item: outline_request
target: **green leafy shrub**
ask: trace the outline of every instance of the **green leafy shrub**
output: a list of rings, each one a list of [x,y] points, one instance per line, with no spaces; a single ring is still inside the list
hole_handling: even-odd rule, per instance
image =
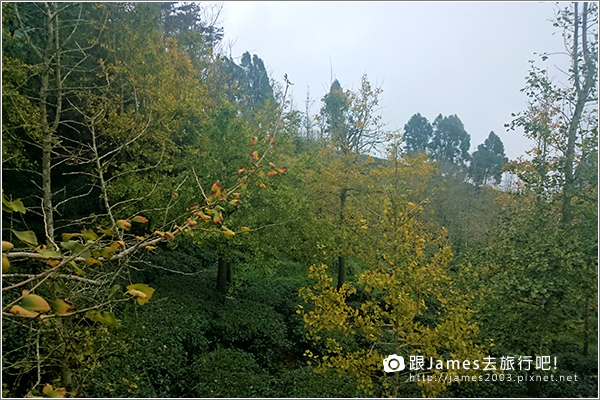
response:
[[[193,296],[186,294],[187,286],[180,281],[178,296],[169,296],[170,292],[165,289],[173,283],[170,279],[162,279],[152,303],[144,307],[125,306],[120,312],[122,326],[114,331],[115,339],[124,344],[122,352],[110,356],[102,360],[84,394],[90,397],[177,397],[190,395],[189,365],[199,356],[207,352],[210,344],[203,334],[208,325],[206,314],[198,312]]]
[[[219,348],[200,357],[191,366],[190,373],[194,382],[193,391],[195,397],[225,397],[229,398],[246,397],[265,397],[264,395],[270,379],[256,361],[253,355],[238,349],[231,349]]]
[[[298,295],[299,289],[308,282],[306,275],[306,268],[299,269],[297,264],[293,263],[286,263],[279,268],[283,275],[277,275],[270,277],[268,281],[262,277],[255,279],[247,280],[238,290],[236,296],[245,299],[265,304],[281,315],[286,326],[288,339],[293,343],[293,347],[298,347],[298,354],[301,355],[304,351],[308,343],[305,339],[304,328],[304,324],[301,317],[296,312],[297,308],[301,301]]]
[[[253,354],[259,364],[265,367],[276,365],[289,349],[291,344],[287,337],[287,331],[283,316],[275,311],[268,305],[248,300],[227,299],[217,312],[206,335],[208,339],[223,347],[233,347],[241,349]]]
[[[356,385],[352,377],[348,376],[342,378],[325,376],[315,373],[312,367],[308,366],[304,366],[299,368],[286,372],[276,381],[275,388],[279,397],[295,398],[316,397],[334,398],[347,397],[357,397]]]

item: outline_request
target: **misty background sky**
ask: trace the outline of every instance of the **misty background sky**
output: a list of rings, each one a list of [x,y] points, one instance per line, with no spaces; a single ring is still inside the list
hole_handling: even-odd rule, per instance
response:
[[[532,146],[522,135],[522,131],[508,132],[503,125],[511,121],[511,113],[525,110],[528,98],[521,91],[530,68],[529,60],[540,58],[533,53],[565,52],[561,33],[551,22],[556,10],[556,3],[534,2],[292,2],[225,1],[222,6],[219,23],[224,29],[225,52],[237,59],[246,51],[260,56],[272,78],[282,83],[282,76],[287,73],[293,83],[292,94],[295,108],[304,111],[308,87],[313,104],[312,114],[318,113],[323,95],[328,92],[332,79],[338,79],[344,89],[357,89],[365,72],[372,83],[382,87],[383,92],[380,98],[381,114],[388,130],[401,129],[413,114],[418,112],[432,122],[438,114],[459,116],[471,138],[471,152],[493,131],[501,137],[510,160],[518,157]],[[565,81],[565,76],[551,64],[567,70],[565,55],[551,57],[550,75],[558,81]]]

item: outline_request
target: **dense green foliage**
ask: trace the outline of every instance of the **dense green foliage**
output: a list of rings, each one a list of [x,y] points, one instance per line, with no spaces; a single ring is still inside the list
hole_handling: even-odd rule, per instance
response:
[[[439,116],[431,123],[419,113],[410,118],[402,132],[387,132],[378,113],[381,88],[373,86],[365,74],[354,92],[335,80],[321,98],[321,110],[315,118],[291,107],[286,95],[294,77],[270,77],[260,56],[246,52],[237,61],[218,52],[223,30],[211,23],[210,7],[200,3],[3,3],[2,106],[3,397],[311,397],[593,397],[598,395],[597,110],[590,105],[597,96],[597,4],[574,5],[558,11],[555,26],[563,31],[574,55],[569,88],[558,88],[535,63],[524,90],[531,108],[515,115],[510,127],[522,127],[535,144],[528,159],[507,161],[502,141],[494,132],[470,155],[471,138],[457,115]],[[576,382],[528,382],[498,381],[460,383],[411,381],[408,370],[384,373],[384,358],[395,353],[404,357],[482,362],[487,357],[551,356],[557,359],[555,375],[578,376]],[[484,374],[464,366],[454,372],[469,378]],[[518,181],[512,188],[501,185],[507,171]],[[426,375],[438,379],[445,373],[435,368]],[[534,376],[551,372],[532,368]]]

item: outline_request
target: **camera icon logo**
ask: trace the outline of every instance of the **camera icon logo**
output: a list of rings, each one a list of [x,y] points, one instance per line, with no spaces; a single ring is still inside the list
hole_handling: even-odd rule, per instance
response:
[[[389,356],[383,360],[383,367],[385,372],[388,373],[394,372],[401,371],[405,369],[405,365],[404,358],[395,354]]]

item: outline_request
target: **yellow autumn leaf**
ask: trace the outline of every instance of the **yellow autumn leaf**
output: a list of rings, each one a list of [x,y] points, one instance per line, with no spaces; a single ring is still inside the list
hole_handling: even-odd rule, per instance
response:
[[[91,266],[96,265],[101,266],[102,264],[99,260],[91,257],[90,257],[85,260],[85,265],[87,266]]]
[[[139,305],[143,305],[147,303],[149,299],[148,300],[148,295],[138,290],[131,289],[126,293],[134,297],[136,297]]]
[[[124,220],[118,220],[116,223],[118,227],[126,231],[130,229],[131,225],[131,224],[130,220],[126,219]]]
[[[36,312],[46,312],[50,311],[50,305],[41,296],[33,294],[29,294],[27,291],[23,291],[24,296],[22,300],[20,301],[19,305],[29,311]]]
[[[213,223],[218,225],[222,224],[223,218],[222,214],[220,211],[217,215],[216,211],[213,215]]]
[[[189,217],[186,221],[186,222],[189,226],[193,228],[197,226],[197,221],[190,218]]]
[[[172,241],[175,237],[171,232],[165,232],[164,234],[164,238],[168,241]]]
[[[207,215],[202,212],[197,212],[194,214],[206,222],[210,222],[212,218],[208,215]]]
[[[57,313],[61,314],[65,314],[75,309],[76,308],[75,304],[68,300],[64,299],[61,299],[57,300],[51,301],[52,306]]]
[[[44,394],[50,398],[64,398],[66,395],[66,389],[64,388],[60,388],[54,389],[51,385],[47,383],[44,387],[42,391]]]
[[[224,234],[228,239],[236,235],[235,232],[234,232],[229,229],[225,227],[223,227],[224,229]]]
[[[10,263],[7,256],[4,254],[2,254],[2,273],[7,273],[10,268]]]
[[[98,232],[99,233],[109,237],[111,237],[115,235],[115,232],[109,229],[99,229]],[[65,241],[64,238],[63,241]]]
[[[74,236],[75,237],[83,235],[80,233],[63,233],[62,236],[62,240],[63,242],[67,242],[71,240]]]
[[[117,250],[120,248],[125,247],[125,242],[123,241],[116,241],[112,243],[111,242],[110,248]]]
[[[134,296],[132,297],[137,297],[138,304],[143,305],[147,303],[151,299],[153,295],[155,290],[147,285],[138,283],[139,284],[133,284],[126,287],[128,291],[127,294]]]
[[[31,317],[35,317],[39,314],[25,309],[21,306],[15,305],[10,309],[10,313],[16,316],[21,315]]]
[[[223,200],[224,199],[224,195],[222,192],[223,187],[221,182],[220,181],[216,181],[212,186],[209,194],[208,199],[211,202],[217,199],[219,200]]]
[[[128,290],[127,294],[129,294],[134,297],[139,297],[145,299],[149,298],[148,297],[145,293],[138,290],[133,289],[129,289],[131,290]]]

